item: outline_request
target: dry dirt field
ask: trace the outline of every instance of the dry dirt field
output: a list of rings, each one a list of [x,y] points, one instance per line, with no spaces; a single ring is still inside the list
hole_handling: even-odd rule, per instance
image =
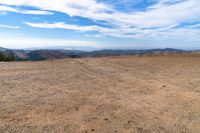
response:
[[[200,57],[179,57],[175,56],[149,57],[141,57],[125,56],[123,57],[110,57],[96,58],[74,59],[57,60],[36,62],[20,62],[0,63],[0,132],[19,132],[28,133],[32,132],[51,133],[136,133],[185,133],[200,133]]]

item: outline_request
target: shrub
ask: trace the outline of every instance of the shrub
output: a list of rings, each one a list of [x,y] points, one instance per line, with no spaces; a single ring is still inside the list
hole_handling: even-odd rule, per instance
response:
[[[0,52],[0,61],[16,61],[16,57],[12,54],[7,54],[3,52]]]
[[[17,58],[13,55],[7,55],[5,59],[5,61],[15,61],[16,59]]]
[[[0,61],[4,61],[5,59],[5,54],[2,52],[0,52]]]

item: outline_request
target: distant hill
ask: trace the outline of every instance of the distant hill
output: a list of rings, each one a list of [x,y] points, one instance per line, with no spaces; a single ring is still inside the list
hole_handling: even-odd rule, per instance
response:
[[[8,49],[0,47],[0,51],[5,53],[9,55],[13,55],[15,56],[17,61],[22,61],[26,60],[35,61],[45,60],[52,59],[74,58],[93,57],[115,56],[126,55],[136,55],[140,56],[151,55],[159,55],[178,54],[200,54],[200,51],[187,51],[176,49],[167,48],[165,49],[158,49],[140,50],[113,50],[107,49],[107,50],[89,51],[91,52],[85,51],[71,50],[59,49],[53,50],[49,49],[37,50],[20,50]]]
[[[7,48],[0,47],[0,51],[5,51],[6,49]]]
[[[86,53],[85,52],[85,56],[103,57],[104,56],[113,56],[128,55],[159,55],[174,54],[187,53],[187,51],[180,50],[178,49],[173,49],[167,48],[165,49],[158,49],[142,50],[106,50],[94,51]]]
[[[56,59],[71,58],[75,58],[82,57],[83,53],[85,53],[84,51],[68,50],[34,50],[36,51],[32,51],[28,53],[27,54],[27,55],[29,59],[29,60],[34,61],[43,60],[52,59]]]
[[[6,49],[2,48],[0,50],[0,61],[16,61],[16,57],[11,50]]]

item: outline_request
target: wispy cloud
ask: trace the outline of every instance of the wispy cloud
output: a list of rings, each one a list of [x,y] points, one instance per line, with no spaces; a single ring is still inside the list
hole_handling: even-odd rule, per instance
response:
[[[89,31],[98,31],[102,32],[105,31],[112,30],[114,29],[109,29],[101,27],[95,25],[89,26],[80,26],[76,25],[66,24],[64,22],[48,23],[38,23],[24,22],[24,24],[25,24],[32,27],[43,28],[50,28],[55,29],[53,28],[62,29],[72,30],[84,32]]]
[[[113,28],[107,28],[94,25],[88,26],[71,25],[62,22],[54,23],[40,23],[24,22],[29,26],[41,28],[60,28],[68,30],[73,30],[85,32],[92,31],[97,31],[102,34],[117,37],[137,38],[150,37],[166,37],[171,36],[184,37],[182,36],[197,34],[194,36],[199,36],[199,29],[186,27],[175,27],[184,23],[191,24],[195,22],[200,22],[200,2],[197,0],[155,0],[157,4],[151,5],[143,11],[136,11],[124,12],[115,8],[106,2],[93,0],[86,0],[82,1],[78,0],[61,0],[57,1],[53,0],[46,0],[45,2],[42,0],[22,0],[18,1],[14,0],[0,0],[0,4],[20,6],[29,6],[41,9],[41,10],[54,11],[63,13],[67,14],[71,16],[78,16],[86,18],[97,21],[102,20]],[[123,0],[122,3],[130,3],[130,0]],[[15,12],[13,8],[8,10]]]
[[[0,28],[4,28],[15,29],[19,29],[20,27],[19,26],[15,26],[5,25],[0,25]]]
[[[52,12],[41,10],[24,10],[15,8],[8,6],[0,6],[0,11],[5,12],[3,13],[8,12],[12,12],[24,14],[41,15],[49,15],[54,14]]]
[[[24,24],[25,24],[32,27],[41,28],[57,29],[61,29],[72,30],[82,32],[88,32],[95,31],[101,34],[98,35],[104,35],[121,38],[160,38],[158,39],[165,38],[194,38],[199,38],[200,36],[200,28],[199,24],[188,25],[184,27],[178,27],[178,25],[172,25],[165,27],[167,26],[156,28],[158,27],[152,28],[147,28],[129,27],[125,27],[121,28],[121,27],[114,28],[110,28],[100,27],[95,25],[91,26],[82,26],[66,24],[64,22],[50,23],[38,23],[24,22]],[[91,36],[95,37],[94,35],[86,34],[86,36]]]
[[[124,13],[120,11],[111,8],[111,6],[106,4],[97,2],[94,0],[86,0],[82,1],[76,0],[62,0],[58,1],[46,0],[44,3],[43,0],[22,0],[18,1],[12,0],[0,0],[0,4],[4,4],[20,6],[31,6],[46,10],[56,11],[68,14],[71,16],[79,16],[88,18],[96,20],[101,20],[108,21],[112,24],[120,25],[122,24],[139,26],[141,27],[162,26],[171,25],[176,23],[180,23],[184,21],[195,21],[199,20],[200,14],[200,3],[196,0],[187,0],[179,2],[175,4],[166,4],[165,5],[166,1],[161,3],[161,2],[157,4],[153,7],[146,11],[132,12],[128,13]]]
[[[39,46],[39,47],[43,47],[60,46],[94,46],[98,45],[96,43],[91,41],[77,40],[59,39],[53,39],[55,38],[49,39],[39,38],[23,37],[20,36],[16,37],[4,36],[0,36],[0,47],[13,48],[27,48]]]

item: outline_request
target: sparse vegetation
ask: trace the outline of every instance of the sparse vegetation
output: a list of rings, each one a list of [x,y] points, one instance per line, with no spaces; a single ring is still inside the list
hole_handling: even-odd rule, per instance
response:
[[[0,52],[0,61],[16,61],[16,57],[12,54],[8,54],[3,52]]]
[[[200,52],[198,51],[187,51],[176,49],[172,49],[168,48],[164,49],[159,49],[139,50],[105,50],[89,51],[69,50],[62,49],[58,50],[47,50],[49,49],[41,50],[21,50],[9,49],[1,48],[0,51],[2,51],[3,52],[1,56],[2,59],[0,60],[5,61],[11,61],[15,60],[20,61],[35,61],[50,60],[55,59],[74,58],[94,57],[98,57],[117,56],[125,55],[144,56],[151,56],[164,55],[162,56],[171,55],[199,55]],[[9,54],[8,58],[4,58],[6,57],[5,54]]]
[[[0,61],[4,61],[5,58],[5,54],[2,52],[0,52]]]

